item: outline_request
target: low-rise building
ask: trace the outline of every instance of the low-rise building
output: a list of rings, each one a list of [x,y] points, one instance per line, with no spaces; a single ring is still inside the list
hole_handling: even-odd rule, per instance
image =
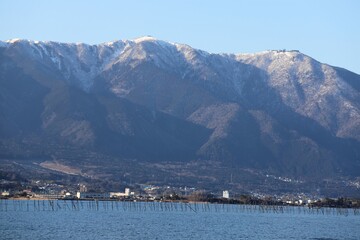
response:
[[[79,199],[106,199],[110,198],[110,194],[109,193],[105,193],[89,192],[77,192],[76,197]]]
[[[125,192],[110,192],[110,198],[124,197],[128,197],[129,195],[133,195],[133,192],[130,193],[130,189],[129,188],[125,188]]]
[[[227,190],[223,191],[223,196],[221,197],[228,199],[229,199],[229,192],[230,191]]]
[[[10,192],[8,191],[3,191],[2,193],[1,191],[1,196],[6,197],[10,196]]]
[[[63,197],[63,195],[59,194],[35,194],[34,196],[35,198],[44,199],[54,199],[52,200],[58,199],[62,199]]]

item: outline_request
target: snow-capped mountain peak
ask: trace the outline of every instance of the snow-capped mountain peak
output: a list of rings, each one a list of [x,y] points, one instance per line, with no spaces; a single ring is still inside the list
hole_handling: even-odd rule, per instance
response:
[[[354,122],[359,122],[360,116],[359,104],[351,100],[360,98],[359,93],[340,78],[335,70],[330,66],[323,64],[296,50],[272,50],[249,54],[211,54],[201,50],[195,49],[187,45],[162,41],[150,36],[145,36],[131,40],[119,40],[96,45],[34,41],[16,39],[0,42],[0,46],[5,47],[11,56],[22,56],[22,60],[27,59],[53,69],[60,73],[67,82],[78,86],[87,91],[91,91],[95,79],[114,68],[124,68],[128,66],[133,69],[145,62],[152,64],[158,68],[170,73],[181,76],[182,79],[192,79],[196,82],[203,81],[215,88],[223,88],[228,96],[243,98],[246,84],[254,70],[262,72],[261,77],[264,85],[275,90],[281,101],[300,114],[320,122],[322,126],[333,131],[340,136],[347,134],[354,135],[349,131],[337,127],[336,119],[347,118]],[[132,89],[118,79],[122,72],[115,72],[106,77],[111,76],[111,89],[121,97]],[[327,107],[334,99],[338,99],[335,105],[339,110],[336,116],[327,113],[332,110]]]
[[[12,39],[6,40],[6,43],[10,43],[10,44],[22,41],[26,41],[28,40],[24,40],[17,38]]]
[[[133,40],[135,43],[140,43],[146,41],[158,41],[155,37],[149,36],[143,36],[138,38],[137,38]]]
[[[330,174],[354,169],[359,173],[360,139],[360,76],[346,70],[323,64],[298,51],[268,51],[252,54],[213,54],[182,44],[165,42],[149,36],[132,40],[119,40],[93,45],[81,43],[67,43],[18,40],[1,41],[0,62],[0,114],[0,150],[5,152],[20,149],[27,142],[35,139],[24,153],[28,157],[32,150],[35,156],[41,153],[57,154],[60,149],[71,149],[75,147],[101,153],[114,154],[115,159],[145,159],[151,161],[162,156],[163,161],[204,159],[219,162],[225,161],[234,166],[276,169],[284,173],[307,174],[323,169]],[[19,145],[14,145],[15,139],[20,139]]]

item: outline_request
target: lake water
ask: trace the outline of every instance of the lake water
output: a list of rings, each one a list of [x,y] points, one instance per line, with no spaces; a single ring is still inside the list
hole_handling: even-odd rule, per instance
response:
[[[0,239],[115,239],[231,239],[305,239],[322,240],[347,239],[356,240],[360,239],[360,215],[352,210],[343,210],[329,209],[311,210],[302,207],[266,208],[257,206],[173,203],[149,203],[69,201],[26,201],[0,200]]]

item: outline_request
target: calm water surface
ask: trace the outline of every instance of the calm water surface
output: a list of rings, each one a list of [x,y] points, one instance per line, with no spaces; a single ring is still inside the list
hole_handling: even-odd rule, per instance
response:
[[[257,239],[305,239],[322,240],[347,239],[356,240],[360,239],[360,215],[354,215],[352,211],[340,214],[335,210],[316,210],[310,211],[304,208],[263,209],[259,207],[231,205],[157,203],[92,202],[50,201],[2,201],[0,203],[0,239],[142,239]]]

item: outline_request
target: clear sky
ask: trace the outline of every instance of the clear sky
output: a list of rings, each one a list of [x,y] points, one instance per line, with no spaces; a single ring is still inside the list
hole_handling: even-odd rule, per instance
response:
[[[0,0],[0,40],[6,40],[14,38],[22,38],[34,40],[48,40],[64,42],[82,42],[94,44],[119,39],[131,39],[146,35],[150,35],[163,40],[187,44],[193,47],[213,53],[233,53],[254,52],[272,49],[296,49],[322,62],[337,66],[343,67],[360,74],[360,0],[220,0],[216,1],[204,0],[98,0]]]

